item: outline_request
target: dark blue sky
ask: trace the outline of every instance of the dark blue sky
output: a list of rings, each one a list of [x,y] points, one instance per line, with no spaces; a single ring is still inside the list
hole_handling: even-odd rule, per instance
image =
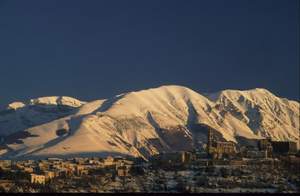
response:
[[[298,43],[299,3],[295,0],[185,0],[178,1],[172,0],[108,0],[70,1],[56,0],[41,1],[37,0],[0,0],[0,105],[17,100],[52,95],[65,95],[87,100],[106,98],[124,92],[170,84],[184,85],[200,92],[212,92],[224,89],[246,89],[258,87],[266,88],[280,96],[299,100],[299,74]]]

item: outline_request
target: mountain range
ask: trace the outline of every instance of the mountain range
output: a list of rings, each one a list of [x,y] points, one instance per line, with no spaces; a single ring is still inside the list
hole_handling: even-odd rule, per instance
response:
[[[121,94],[111,98],[87,102],[64,96],[43,97],[30,100],[26,102],[15,102],[8,105],[4,110],[0,111],[0,159],[55,157],[90,156],[100,156],[115,155],[147,158],[157,153],[179,151],[205,147],[207,130],[212,129],[221,140],[232,141],[239,145],[247,145],[258,139],[269,137],[273,140],[288,141],[296,141],[299,149],[299,102],[278,97],[265,89],[259,88],[247,90],[224,90],[216,93],[206,94],[201,94],[183,86],[169,85],[140,91]]]

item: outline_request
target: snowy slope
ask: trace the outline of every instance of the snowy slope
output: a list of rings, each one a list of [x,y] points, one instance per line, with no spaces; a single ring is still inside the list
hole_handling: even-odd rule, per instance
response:
[[[63,117],[63,116],[71,114],[73,110],[81,106],[85,103],[70,97],[66,97],[44,97],[30,100],[25,103],[21,102],[16,102],[12,103],[7,106],[6,110],[0,111],[0,136],[7,135],[18,132],[30,127],[41,124]]]
[[[78,156],[111,155],[128,155],[145,157],[164,151],[189,150],[206,142],[207,127],[213,128],[223,139],[238,142],[237,138],[241,137],[251,139],[255,139],[269,136],[277,140],[299,140],[299,103],[277,97],[265,89],[254,89],[245,91],[227,90],[217,93],[204,96],[186,87],[173,85],[122,94],[112,98],[103,100],[98,100],[86,103],[71,98],[63,99],[47,98],[37,99],[29,102],[35,106],[55,106],[55,112],[49,112],[32,115],[34,119],[44,117],[44,121],[38,120],[30,125],[14,120],[19,118],[15,113],[11,119],[4,114],[9,121],[21,126],[13,129],[18,135],[7,143],[6,137],[2,143],[2,157]],[[29,106],[17,103],[10,106],[16,113]],[[57,108],[62,105],[74,108],[64,113],[57,112]],[[0,120],[0,134],[7,135],[12,132],[5,132]],[[27,115],[25,111],[22,115]],[[0,119],[4,117],[0,114]]]

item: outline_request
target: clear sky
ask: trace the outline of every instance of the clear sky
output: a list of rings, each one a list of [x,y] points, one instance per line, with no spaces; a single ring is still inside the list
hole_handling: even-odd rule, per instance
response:
[[[183,85],[199,92],[213,92],[228,88],[233,89],[267,88],[278,96],[299,100],[299,61],[298,56],[299,46],[299,1],[295,0],[123,0],[56,0],[17,0],[0,0],[0,106],[13,101],[52,95],[64,95],[86,100],[105,98],[125,92],[171,84]]]

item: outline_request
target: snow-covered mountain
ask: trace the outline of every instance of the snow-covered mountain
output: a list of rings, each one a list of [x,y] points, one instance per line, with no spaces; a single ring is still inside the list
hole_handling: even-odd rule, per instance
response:
[[[17,132],[22,131],[33,126],[42,124],[59,118],[64,116],[69,115],[74,112],[74,108],[77,108],[81,106],[86,103],[70,97],[52,97],[43,97],[35,99],[32,99],[25,103],[21,102],[15,102],[8,105],[6,109],[0,112],[0,135],[9,135]]]
[[[97,100],[90,102],[84,102],[68,97],[45,97],[31,100],[27,103],[14,103],[9,105],[7,110],[0,112],[1,158],[67,156],[126,155],[145,157],[164,151],[188,150],[203,145],[206,141],[207,127],[212,128],[222,139],[239,143],[249,140],[267,137],[271,137],[275,140],[292,140],[299,143],[299,102],[277,97],[265,89],[255,89],[243,91],[233,90],[226,90],[216,93],[202,95],[190,89],[180,86],[162,86],[162,87],[127,93],[122,94],[109,99]]]

